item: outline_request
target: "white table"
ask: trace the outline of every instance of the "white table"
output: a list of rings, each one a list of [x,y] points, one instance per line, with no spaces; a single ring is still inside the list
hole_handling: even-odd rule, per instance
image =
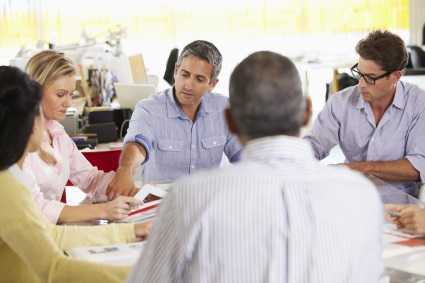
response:
[[[425,283],[425,245],[409,246],[398,242],[409,240],[408,239],[384,233],[384,252],[383,254],[384,264],[386,268],[391,268],[402,271],[419,275],[424,276],[424,281],[418,281]]]

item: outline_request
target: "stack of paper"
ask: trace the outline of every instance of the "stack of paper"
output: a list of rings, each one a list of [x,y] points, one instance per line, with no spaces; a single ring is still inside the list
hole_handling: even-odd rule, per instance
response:
[[[138,223],[146,221],[151,219],[155,216],[160,204],[162,198],[166,195],[166,191],[158,187],[148,184],[143,186],[135,196],[135,197],[141,201],[142,205],[132,210],[127,217],[121,220],[120,222],[124,222],[129,223],[129,222],[134,223],[138,222]]]
[[[157,200],[155,201],[151,201],[145,204],[144,204],[133,210],[129,213],[128,217],[124,218],[125,219],[120,220],[120,222],[131,223],[140,223],[151,219],[155,216],[161,200]]]

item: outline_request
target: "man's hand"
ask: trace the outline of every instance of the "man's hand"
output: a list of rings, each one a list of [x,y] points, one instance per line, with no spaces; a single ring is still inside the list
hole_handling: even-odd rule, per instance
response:
[[[425,235],[425,209],[419,207],[415,205],[400,205],[388,204],[390,205],[385,205],[385,209],[387,216],[393,222],[397,225],[398,229],[401,229],[412,234]]]
[[[109,200],[115,199],[117,197],[121,195],[126,196],[134,196],[138,190],[134,183],[132,173],[132,169],[124,167],[119,167],[114,177],[108,186],[107,191],[106,189],[106,194]]]
[[[385,204],[384,207],[385,212],[384,216],[387,221],[392,222],[395,224],[398,224],[398,218],[399,220],[401,210],[407,207],[409,205],[401,204]]]
[[[119,196],[113,200],[102,204],[101,205],[103,217],[101,218],[113,221],[116,220],[120,220],[128,216],[129,211],[142,203],[138,200],[132,197]]]
[[[425,209],[417,207],[418,206],[407,206],[407,207],[401,210],[400,212],[400,216],[398,220],[398,224],[399,228],[407,231],[414,234],[425,235]]]

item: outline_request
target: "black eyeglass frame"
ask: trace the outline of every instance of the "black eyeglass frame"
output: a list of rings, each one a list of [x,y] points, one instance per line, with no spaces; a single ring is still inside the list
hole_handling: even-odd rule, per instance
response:
[[[375,85],[376,81],[385,77],[389,76],[392,72],[397,71],[397,70],[388,71],[381,75],[374,77],[371,76],[366,74],[361,73],[358,69],[358,63],[357,63],[351,67],[350,70],[353,77],[359,80],[361,79],[359,78],[363,78],[367,84],[371,85]]]

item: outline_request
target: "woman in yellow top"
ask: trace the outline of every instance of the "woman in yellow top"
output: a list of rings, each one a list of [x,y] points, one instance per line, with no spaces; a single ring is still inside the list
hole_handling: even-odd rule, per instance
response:
[[[34,203],[32,196],[27,186],[31,186],[30,179],[25,174],[22,169],[23,162],[27,154],[38,149],[43,138],[44,128],[44,119],[40,112],[41,88],[36,82],[30,80],[26,74],[14,67],[0,66],[0,243],[0,274],[2,282],[120,282],[126,278],[129,269],[124,267],[115,267],[81,261],[66,257],[62,251],[68,248],[84,245],[106,244],[135,241],[139,238],[146,236],[149,225],[114,224],[110,225],[86,227],[70,226],[56,226],[49,222]]]
[[[42,109],[45,119],[45,129],[40,152],[28,154],[24,163],[24,171],[34,176],[37,184],[32,192],[34,200],[48,219],[54,224],[59,223],[79,222],[97,219],[118,220],[127,216],[130,208],[129,202],[134,202],[134,198],[120,197],[108,202],[105,192],[115,173],[111,172],[106,173],[91,165],[78,149],[75,144],[65,131],[59,121],[64,119],[67,108],[71,106],[72,95],[76,87],[76,70],[73,62],[61,53],[51,50],[45,50],[34,55],[27,64],[26,71],[31,79],[39,83],[42,88],[42,97],[41,101]],[[99,202],[95,204],[84,204],[76,206],[68,206],[60,202],[65,186],[68,180],[88,194],[88,202]]]

